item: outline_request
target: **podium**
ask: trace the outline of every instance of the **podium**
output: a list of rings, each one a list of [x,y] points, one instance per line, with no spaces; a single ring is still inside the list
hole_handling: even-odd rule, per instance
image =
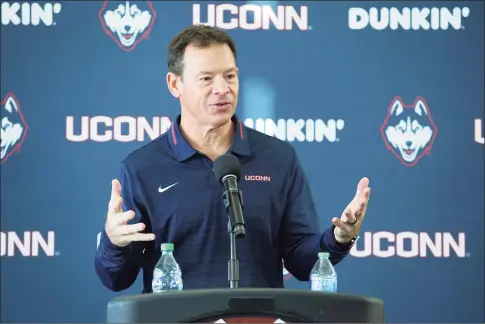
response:
[[[383,301],[373,298],[337,293],[331,293],[301,290],[252,288],[239,288],[237,289],[209,289],[178,291],[152,294],[144,294],[118,297],[111,300],[108,305],[107,312],[107,323],[309,323],[313,322],[324,323],[384,323],[384,312]]]

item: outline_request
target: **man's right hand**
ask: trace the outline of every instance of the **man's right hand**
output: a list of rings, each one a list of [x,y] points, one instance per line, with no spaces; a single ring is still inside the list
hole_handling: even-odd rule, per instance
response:
[[[139,233],[145,229],[145,223],[129,224],[127,223],[135,217],[135,213],[131,210],[124,212],[122,210],[121,183],[115,179],[112,182],[112,190],[111,195],[105,228],[107,235],[113,244],[120,247],[124,247],[134,241],[150,241],[155,239],[155,235],[150,233]]]

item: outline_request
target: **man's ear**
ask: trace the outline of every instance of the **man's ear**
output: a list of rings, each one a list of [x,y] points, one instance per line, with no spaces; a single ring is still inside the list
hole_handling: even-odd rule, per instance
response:
[[[179,90],[180,82],[180,78],[175,74],[171,72],[168,72],[166,78],[167,85],[170,92],[175,98],[179,98],[180,96],[180,88]]]

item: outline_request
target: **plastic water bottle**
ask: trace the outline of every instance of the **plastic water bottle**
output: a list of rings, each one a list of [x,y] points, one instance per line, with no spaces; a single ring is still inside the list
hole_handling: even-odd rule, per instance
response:
[[[311,290],[316,291],[337,292],[337,275],[335,270],[332,264],[329,259],[330,254],[326,252],[318,252],[318,259],[311,271],[310,276]]]
[[[153,275],[152,286],[153,293],[169,291],[183,290],[182,273],[180,267],[173,255],[174,247],[174,243],[162,243],[161,248],[162,254],[159,260],[154,269]]]

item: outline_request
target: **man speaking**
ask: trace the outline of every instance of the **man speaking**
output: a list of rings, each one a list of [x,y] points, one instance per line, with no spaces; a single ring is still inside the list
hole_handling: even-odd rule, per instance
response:
[[[208,26],[196,25],[181,31],[169,44],[167,84],[170,93],[181,101],[181,113],[166,133],[130,154],[122,161],[119,179],[113,180],[106,222],[95,258],[95,269],[103,284],[112,291],[119,291],[130,288],[143,268],[143,293],[151,292],[153,270],[160,255],[160,243],[174,242],[175,250],[174,255],[182,270],[184,289],[222,288],[229,287],[227,263],[230,257],[228,228],[228,216],[222,197],[224,187],[214,178],[213,163],[219,156],[229,153],[237,157],[242,167],[242,171],[239,187],[243,194],[246,237],[236,242],[240,271],[239,287],[283,287],[282,258],[287,270],[299,280],[307,281],[319,251],[330,252],[332,264],[336,264],[348,254],[358,235],[365,213],[370,194],[369,181],[366,177],[358,183],[355,194],[341,216],[332,218],[333,225],[323,232],[319,232],[319,222],[307,180],[294,149],[290,144],[244,126],[235,113],[238,101],[239,82],[235,43],[226,33]]]

